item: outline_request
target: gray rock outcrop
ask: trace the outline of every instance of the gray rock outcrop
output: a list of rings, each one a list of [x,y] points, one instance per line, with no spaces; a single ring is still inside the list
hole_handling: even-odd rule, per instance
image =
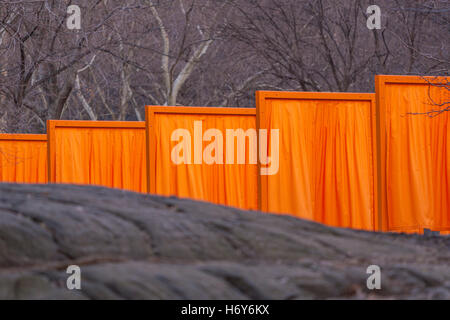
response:
[[[387,234],[332,228],[287,216],[250,212],[194,201],[145,195],[91,186],[0,184],[0,299],[301,299],[384,299],[401,298],[450,299],[450,237]],[[370,265],[381,266],[382,289],[371,291],[365,286],[369,275],[365,272]],[[68,290],[66,286],[67,275],[66,270],[69,265],[78,265],[81,269],[81,290]]]

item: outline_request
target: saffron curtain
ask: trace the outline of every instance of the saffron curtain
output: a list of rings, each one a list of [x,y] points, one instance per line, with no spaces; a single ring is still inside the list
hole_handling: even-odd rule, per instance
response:
[[[199,200],[246,209],[257,209],[257,166],[256,161],[251,165],[249,151],[252,151],[255,156],[257,151],[256,140],[250,145],[250,138],[245,138],[245,162],[238,165],[238,144],[237,139],[227,141],[226,129],[240,129],[256,138],[256,131],[255,114],[250,115],[230,114],[206,114],[199,112],[206,109],[217,111],[224,108],[198,108],[199,113],[164,113],[159,106],[159,111],[154,113],[151,120],[151,136],[149,150],[154,155],[153,162],[150,166],[150,179],[154,181],[154,189],[150,192],[166,196],[175,196]],[[183,158],[187,148],[191,149],[189,160],[178,164],[172,160],[172,155],[177,145],[184,146],[184,150],[178,150],[179,157]],[[173,133],[179,129],[185,129],[189,134],[189,139],[173,139]],[[209,129],[217,129],[222,138],[215,136],[206,141],[203,138]],[[227,163],[227,145],[234,150],[234,164]],[[221,159],[209,165],[205,158],[205,153]],[[202,132],[196,136],[194,129],[195,122],[201,126]],[[196,154],[202,158],[200,164],[195,163]],[[167,107],[167,111],[173,111],[172,107]],[[253,135],[246,131],[252,129]],[[222,139],[223,145],[218,140]]]
[[[114,188],[119,188],[139,192],[146,192],[146,147],[145,126],[142,122],[135,126],[130,123],[121,128],[120,123],[114,123],[115,127],[111,127],[107,124],[100,122],[91,122],[89,128],[72,121],[70,126],[66,120],[60,123],[52,121],[52,125],[48,126],[50,131],[52,174],[51,182],[60,183],[99,185]]]
[[[450,101],[450,95],[448,89],[432,85],[418,77],[397,77],[381,76],[377,78],[380,96],[381,111],[384,115],[382,127],[384,143],[383,172],[385,183],[383,195],[385,199],[384,215],[387,223],[386,229],[390,231],[415,232],[422,233],[424,228],[436,231],[450,231],[450,121],[449,112],[437,113],[426,113],[441,108],[437,105]]]
[[[48,146],[46,135],[0,135],[0,182],[37,183],[60,183],[91,184],[200,200],[247,209],[261,209],[268,212],[288,214],[333,226],[370,230],[376,229],[379,221],[384,231],[423,233],[423,228],[450,234],[450,143],[449,112],[433,113],[440,105],[450,101],[449,90],[432,84],[437,79],[401,76],[376,76],[378,112],[374,113],[374,94],[257,92],[257,109],[233,108],[147,107],[147,122],[48,121]],[[273,175],[259,176],[256,160],[262,160],[255,141],[259,134],[260,142],[267,136],[267,145],[263,151],[270,157],[279,159],[278,169]],[[279,141],[271,141],[271,135],[279,129]],[[263,135],[255,129],[268,129],[267,135]],[[276,155],[273,143],[277,143],[280,152]],[[238,163],[240,151],[244,155],[242,163]],[[377,143],[380,166],[377,172]],[[376,126],[380,135],[377,141],[375,133]],[[47,176],[47,147],[49,159]],[[146,125],[149,138],[146,142]],[[374,125],[377,116],[379,126]],[[227,130],[234,134],[229,137]]]
[[[306,99],[304,93],[277,93],[272,97],[270,92],[259,92],[258,112],[260,116],[260,129],[279,129],[279,173],[265,177],[262,184],[263,203],[262,207],[268,212],[289,214],[333,226],[371,230],[375,228],[375,161],[373,149],[372,104],[371,95],[367,95],[364,101],[335,99],[330,94],[308,93]],[[269,142],[268,155],[272,153],[273,147]]]
[[[45,135],[7,134],[0,134],[0,182],[23,183],[47,183],[47,143]]]

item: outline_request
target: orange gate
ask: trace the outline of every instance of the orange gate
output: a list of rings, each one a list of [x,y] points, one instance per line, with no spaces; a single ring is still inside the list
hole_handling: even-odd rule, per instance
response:
[[[380,146],[381,166],[379,170],[381,186],[380,208],[382,220],[382,227],[383,231],[423,232],[424,227],[435,231],[450,231],[450,117],[449,112],[437,113],[433,112],[444,107],[439,104],[450,103],[450,94],[448,89],[443,88],[438,84],[448,83],[448,78],[421,77],[415,76],[376,76],[376,87],[380,132]]]
[[[255,112],[255,108],[174,107],[147,106],[146,111],[148,142],[148,167],[149,177],[148,184],[150,192],[159,195],[184,197],[247,209],[257,209],[257,162],[255,158],[257,150],[257,140]]]
[[[48,120],[47,127],[49,146],[48,150],[49,156],[49,182],[54,183],[87,184],[100,185],[113,188],[120,188],[140,192],[146,192],[146,177],[145,122],[89,121],[78,121]]]
[[[261,147],[266,155],[273,157],[279,154],[279,169],[274,175],[260,175],[260,207],[262,211],[289,214],[333,226],[372,230],[376,229],[376,220],[377,205],[375,129],[375,94],[345,93],[277,92],[258,91],[257,96],[257,128],[267,130],[267,136],[271,136],[272,131],[278,131],[279,143],[267,138],[267,143]]]

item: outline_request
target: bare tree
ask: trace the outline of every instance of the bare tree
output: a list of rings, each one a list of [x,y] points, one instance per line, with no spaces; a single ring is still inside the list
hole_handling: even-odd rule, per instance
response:
[[[97,118],[94,111],[83,97],[81,87],[80,73],[93,63],[95,54],[104,47],[113,46],[114,42],[98,36],[110,17],[85,14],[83,18],[84,26],[82,30],[73,31],[66,28],[67,8],[71,1],[38,1],[31,3],[27,1],[16,1],[12,3],[2,2],[1,20],[2,40],[0,50],[3,58],[1,71],[0,94],[4,103],[8,104],[10,113],[31,113],[44,128],[46,119],[60,119],[67,108],[67,104],[72,93],[75,90],[83,108],[92,120]],[[84,12],[93,12],[99,2],[92,5],[86,5]],[[124,10],[123,6],[119,9]]]
[[[143,120],[145,105],[175,105],[254,106],[254,91],[260,89],[316,91],[373,91],[373,76],[378,73],[433,75],[449,75],[449,8],[446,0],[377,0],[382,12],[382,30],[369,30],[366,26],[368,0],[79,0],[75,1],[65,0],[0,0],[0,131],[43,132],[47,119],[80,119]],[[82,30],[70,30],[66,27],[67,7],[71,4],[79,4],[82,14]]]
[[[282,81],[282,87],[305,91],[343,91],[356,90],[376,53],[374,49],[367,46],[367,39],[370,35],[370,30],[362,28],[365,24],[364,8],[360,1],[321,1],[266,0],[262,1],[252,0],[244,3],[240,1],[234,1],[234,5],[239,13],[239,19],[229,23],[228,27],[235,38],[243,42],[270,66],[270,74]]]
[[[292,0],[251,0],[245,2],[234,0],[233,4],[238,14],[237,18],[228,23],[229,30],[234,37],[243,43],[270,67],[269,73],[280,80],[282,88],[306,91],[373,91],[373,74],[381,73],[404,74],[441,74],[449,68],[445,63],[445,56],[448,56],[448,25],[443,28],[436,23],[435,14],[446,12],[442,1],[426,1],[411,0],[403,1],[378,1],[382,12],[382,30],[369,30],[366,26],[367,15],[366,10],[370,3],[364,0],[342,1],[319,0],[315,1],[307,0],[296,1]],[[445,24],[449,21],[442,17],[440,22]]]

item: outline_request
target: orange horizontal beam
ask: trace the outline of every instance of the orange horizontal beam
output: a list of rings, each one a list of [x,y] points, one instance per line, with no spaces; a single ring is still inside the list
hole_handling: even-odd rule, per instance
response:
[[[150,112],[158,114],[158,113],[173,114],[213,114],[236,115],[256,115],[256,108],[240,108],[218,107],[182,107],[176,106],[178,107],[162,106],[146,106],[146,108]]]
[[[141,128],[145,129],[145,121],[88,121],[66,120],[48,120],[48,125],[57,128],[65,127],[76,128]]]
[[[257,96],[261,99],[284,99],[307,100],[345,100],[349,101],[353,100],[362,101],[372,101],[374,98],[374,93],[349,93],[321,92],[297,92],[275,91],[257,91]]]
[[[47,135],[45,134],[0,134],[0,140],[7,141],[47,141]]]
[[[450,77],[438,76],[418,76],[413,75],[409,76],[387,75],[376,75],[376,81],[380,81],[386,84],[392,83],[405,84],[425,84],[429,83],[434,84],[442,84],[450,82]]]

